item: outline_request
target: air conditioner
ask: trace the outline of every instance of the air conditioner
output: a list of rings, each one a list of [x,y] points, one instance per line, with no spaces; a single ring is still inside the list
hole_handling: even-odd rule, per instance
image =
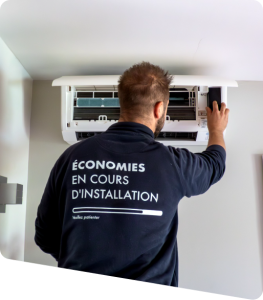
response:
[[[61,86],[61,123],[63,139],[69,144],[73,144],[97,134],[104,132],[111,125],[118,122],[120,110],[118,95],[118,85],[119,75],[108,75],[106,76],[63,76],[53,81],[51,86]],[[167,111],[166,120],[163,128],[156,140],[161,142],[166,145],[176,146],[191,145],[207,145],[209,134],[207,127],[207,120],[205,107],[209,105],[214,100],[218,101],[220,107],[221,102],[227,103],[227,87],[238,87],[237,81],[221,78],[202,76],[174,75],[170,88],[169,106]]]

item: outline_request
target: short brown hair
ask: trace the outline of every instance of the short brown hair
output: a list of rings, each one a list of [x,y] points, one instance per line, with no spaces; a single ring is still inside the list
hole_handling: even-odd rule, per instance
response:
[[[139,117],[145,117],[149,114],[149,110],[158,102],[163,101],[166,106],[169,98],[169,86],[174,76],[170,75],[158,66],[150,64],[149,62],[142,62],[142,63],[134,65],[125,71],[120,77],[118,83],[118,94],[120,105],[121,115],[124,113],[130,115],[135,115]]]

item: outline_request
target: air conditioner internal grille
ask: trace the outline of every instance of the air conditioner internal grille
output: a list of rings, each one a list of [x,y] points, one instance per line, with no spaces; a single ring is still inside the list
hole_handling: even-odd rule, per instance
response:
[[[183,140],[196,141],[197,136],[197,132],[160,132],[160,133],[157,138],[158,139],[165,140],[163,139]]]
[[[118,120],[120,116],[120,108],[118,107],[88,107],[90,108],[82,107],[75,107],[74,109],[73,120],[98,120],[100,115],[105,115],[107,116],[107,120]],[[168,107],[167,114],[167,120],[196,120],[196,116],[195,109],[194,107]]]
[[[100,134],[103,132],[76,132],[76,137],[78,141],[83,140],[98,134]]]
[[[118,92],[110,91],[96,91],[92,90],[94,91],[75,91],[74,94],[74,106],[78,107],[79,106],[84,106],[88,107],[91,106],[95,106],[88,103],[94,103],[94,100],[101,100],[103,104],[100,105],[105,107],[104,103],[113,98],[114,99],[119,101],[118,96]],[[194,106],[193,103],[195,103],[195,92],[190,92],[186,89],[181,89],[171,88],[169,94],[169,106],[186,106],[184,107]],[[86,104],[82,104],[86,102]]]
[[[107,116],[107,120],[118,120],[120,115],[120,108],[113,108],[109,107],[101,108],[94,107],[86,108],[87,107],[80,108],[76,108],[75,106],[74,111],[73,120],[98,120],[100,115],[105,115]]]
[[[118,96],[118,92],[114,91],[106,90],[99,90],[87,91],[82,90],[80,91],[74,91],[74,99],[73,103],[74,105],[73,120],[98,120],[100,115],[106,115],[108,120],[118,120],[120,113],[120,105]],[[196,120],[196,104],[195,93],[194,91],[190,91],[185,88],[170,88],[169,95],[169,103],[167,113],[167,120]]]
[[[157,140],[169,140],[188,141],[196,141],[197,137],[197,132],[160,132],[157,138]],[[102,133],[103,132],[76,132],[76,137],[78,141],[80,141]]]

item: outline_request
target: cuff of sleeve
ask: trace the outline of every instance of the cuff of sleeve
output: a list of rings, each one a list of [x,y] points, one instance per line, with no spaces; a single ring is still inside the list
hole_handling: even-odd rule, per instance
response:
[[[221,156],[222,156],[224,161],[226,160],[226,152],[224,148],[222,146],[218,145],[212,145],[208,147],[205,151],[211,151],[215,150],[219,152],[220,152]]]

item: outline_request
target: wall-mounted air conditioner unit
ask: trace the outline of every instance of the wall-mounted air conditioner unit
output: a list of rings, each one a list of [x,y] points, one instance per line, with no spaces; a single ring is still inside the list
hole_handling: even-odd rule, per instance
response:
[[[73,144],[97,134],[104,132],[112,124],[118,122],[120,111],[118,95],[118,85],[119,75],[109,75],[107,76],[63,76],[53,81],[52,86],[61,86],[61,122],[63,139],[69,144]],[[176,146],[189,145],[207,145],[209,134],[207,127],[206,107],[215,100],[218,102],[220,107],[221,102],[227,103],[227,87],[238,87],[237,81],[221,78],[202,76],[174,75],[170,88],[169,106],[167,112],[165,124],[157,139],[159,141],[166,145]]]

